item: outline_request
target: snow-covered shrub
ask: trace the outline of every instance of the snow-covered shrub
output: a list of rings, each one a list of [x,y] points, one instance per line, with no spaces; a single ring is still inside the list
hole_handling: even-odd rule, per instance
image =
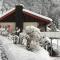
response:
[[[0,34],[2,34],[2,31],[5,31],[5,28],[0,28]]]
[[[41,37],[40,33],[40,29],[37,28],[33,26],[27,26],[25,29],[26,34],[29,35],[30,39],[27,40],[27,46],[28,48],[33,48],[37,46],[38,44],[39,46],[39,41]],[[35,42],[36,42],[36,43],[35,44]],[[29,46],[30,46],[31,47],[29,47]]]
[[[13,35],[12,37],[13,41],[14,44],[18,44],[19,42],[19,37],[17,35]]]
[[[39,40],[40,46],[44,47],[48,45],[48,43],[52,43],[50,42],[51,40],[47,37],[46,36],[44,37],[45,36],[41,37],[40,42]]]
[[[27,39],[29,39],[29,34],[28,36],[25,32],[21,32],[19,35],[19,43],[26,46]]]
[[[7,37],[9,40],[13,40],[12,39],[13,36],[10,34],[9,33]]]
[[[2,32],[3,37],[4,36],[8,36],[8,34],[9,34],[7,30],[3,31]]]
[[[4,36],[8,36],[9,32],[7,31],[8,30],[2,27],[0,29],[0,34]]]
[[[31,40],[39,41],[41,37],[40,32],[41,31],[37,28],[33,26],[28,26],[25,28],[25,32],[29,35]]]
[[[45,49],[48,49],[49,47],[48,44],[52,45],[50,43],[51,43],[49,38],[47,37],[46,36],[42,37],[41,33],[40,33],[40,30],[37,28],[33,26],[27,26],[24,31],[19,34],[19,38],[20,38],[20,44],[25,45],[28,50],[31,50],[34,51],[34,50],[40,50],[40,47],[42,43],[42,47],[44,47]],[[49,53],[51,53],[51,51],[50,52],[48,51]],[[52,48],[52,47],[50,46]],[[51,50],[51,49],[50,50]]]
[[[42,44],[42,47],[45,47],[43,48],[49,52],[49,55],[54,56],[58,56],[58,53],[59,55],[57,48],[56,50],[53,48],[56,48],[51,45],[51,40],[47,37],[46,36],[41,38],[42,39],[40,44]]]

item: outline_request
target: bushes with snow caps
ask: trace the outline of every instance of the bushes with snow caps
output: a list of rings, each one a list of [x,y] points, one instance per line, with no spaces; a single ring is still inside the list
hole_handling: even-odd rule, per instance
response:
[[[43,46],[45,42],[45,41],[49,41],[43,38],[42,37],[40,31],[40,29],[36,27],[32,26],[25,26],[27,27],[23,30],[24,31],[20,33],[19,36],[19,40],[20,44],[25,45],[28,50],[34,49],[38,47],[36,46],[41,46],[39,42],[41,42],[43,47],[45,46]]]
[[[26,34],[30,36],[29,37],[31,38],[27,39],[27,49],[32,49],[38,45],[39,45],[39,41],[41,37],[40,34],[40,30],[37,28],[33,26],[27,26],[25,29]]]
[[[21,32],[19,35],[19,42],[21,45],[25,45],[26,46],[27,39],[29,39],[29,34],[28,36],[25,32]]]
[[[25,26],[27,27],[23,30],[24,31],[20,33],[19,36],[19,37],[16,35],[13,36],[14,39],[13,40],[14,44],[20,44],[26,47],[28,51],[29,49],[30,51],[39,50],[39,45],[41,47],[42,46],[45,50],[47,46],[47,50],[49,48],[48,43],[50,43],[50,39],[47,37],[46,36],[42,37],[41,33],[39,28],[32,26]],[[51,49],[49,49],[48,52],[51,53],[51,50],[50,52]],[[52,46],[51,48],[53,48]]]

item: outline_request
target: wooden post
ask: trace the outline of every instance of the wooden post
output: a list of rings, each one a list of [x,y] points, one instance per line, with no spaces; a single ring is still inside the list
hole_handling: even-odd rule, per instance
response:
[[[47,31],[47,25],[43,25],[45,26],[45,31]]]

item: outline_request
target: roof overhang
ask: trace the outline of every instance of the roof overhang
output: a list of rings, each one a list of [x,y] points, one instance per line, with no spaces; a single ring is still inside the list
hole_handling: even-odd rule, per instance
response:
[[[23,12],[30,15],[35,17],[39,19],[40,18],[50,21],[52,21],[52,19],[42,15],[36,13],[28,10],[27,9],[23,9]]]
[[[3,13],[0,17],[0,21],[1,20],[9,16],[10,15],[14,12],[15,12],[15,8],[13,8],[9,10],[8,11]]]
[[[33,17],[34,18],[39,19],[45,22],[47,22],[47,24],[48,24],[53,21],[52,20],[52,19],[48,17],[38,14],[34,12],[30,11],[26,9],[23,9],[23,13],[28,15],[29,16]],[[13,13],[15,12],[15,8],[13,8],[4,13],[0,16],[0,20],[1,20],[7,17]]]

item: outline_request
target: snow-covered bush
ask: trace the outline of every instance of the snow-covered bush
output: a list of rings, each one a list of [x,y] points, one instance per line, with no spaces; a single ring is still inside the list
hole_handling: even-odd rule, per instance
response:
[[[19,37],[17,35],[13,35],[12,38],[14,44],[18,44],[19,42]]]
[[[29,39],[29,34],[28,36],[25,32],[21,32],[19,35],[19,43],[26,46],[27,39]]]
[[[56,48],[51,45],[51,40],[47,37],[46,36],[41,38],[42,39],[40,44],[42,44],[42,47],[45,47],[43,48],[49,52],[49,55],[54,56],[58,56],[59,54],[57,49],[53,49]]]
[[[37,28],[33,26],[28,26],[25,28],[25,32],[30,36],[31,40],[39,41],[41,37],[40,32],[41,31]]]
[[[40,42],[39,40],[40,46],[44,47],[48,45],[48,43],[51,43],[51,41],[48,37],[44,36],[42,38],[41,36]]]
[[[8,36],[9,32],[8,34],[8,31],[4,30],[6,31],[2,31],[2,35],[4,36]]]
[[[27,26],[25,29],[26,34],[29,35],[30,38],[27,40],[27,46],[28,48],[32,48],[32,49],[38,45],[39,45],[39,41],[41,37],[40,32],[41,31],[37,28],[33,26]]]
[[[4,36],[8,36],[9,32],[4,28],[0,28],[0,34]]]
[[[27,49],[32,51],[35,51],[35,50],[40,50],[40,46],[42,46],[45,49],[48,50],[49,49],[49,51],[48,52],[51,53],[51,49],[53,49],[53,47],[51,47],[51,42],[50,42],[50,39],[47,37],[46,36],[42,37],[41,33],[40,33],[40,30],[37,28],[33,26],[27,26],[24,31],[19,34],[19,38],[21,39],[19,40],[21,45],[21,44],[23,45],[26,46]],[[49,44],[50,44],[50,45]],[[51,48],[50,48],[51,47]]]

